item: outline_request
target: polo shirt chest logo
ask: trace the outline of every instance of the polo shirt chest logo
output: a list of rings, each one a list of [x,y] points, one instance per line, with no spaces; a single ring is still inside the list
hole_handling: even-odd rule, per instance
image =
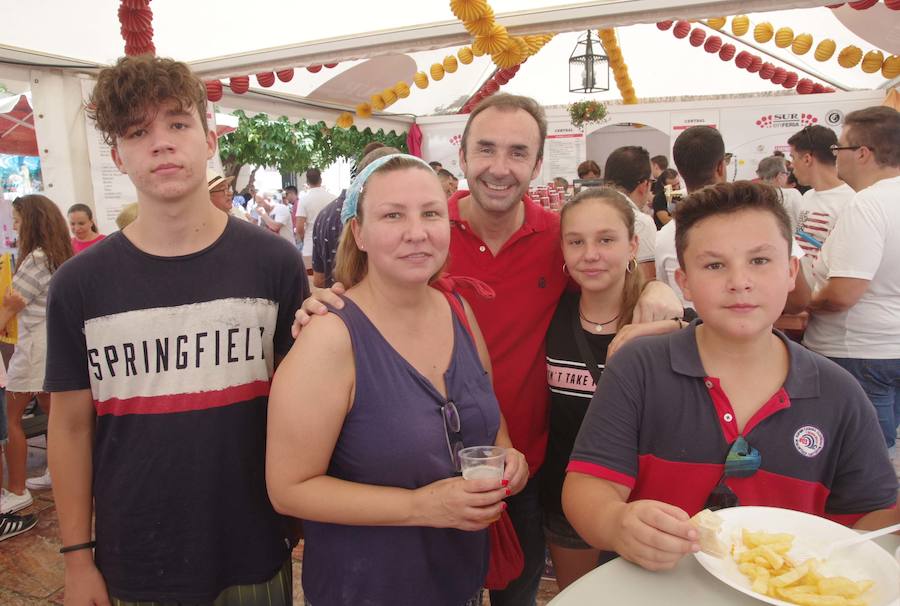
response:
[[[793,440],[796,450],[802,455],[809,458],[815,457],[824,449],[825,443],[825,439],[821,430],[814,426],[803,426],[795,432]]]

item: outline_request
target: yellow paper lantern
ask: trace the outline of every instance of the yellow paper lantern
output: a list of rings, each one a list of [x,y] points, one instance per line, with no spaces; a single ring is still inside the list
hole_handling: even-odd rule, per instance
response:
[[[483,50],[478,48],[473,44],[470,48],[471,48],[473,56],[476,57],[480,57],[484,55],[485,54]]]
[[[792,43],[792,53],[799,55],[804,55],[812,48],[813,39],[811,35],[807,33],[804,33],[797,36]]]
[[[477,36],[474,41],[472,46],[473,50],[478,49],[484,54],[488,54],[493,55],[503,50],[509,45],[510,37],[506,29],[499,25],[495,24],[491,31],[487,34],[482,36]]]
[[[724,26],[726,22],[726,18],[722,17],[713,18],[707,19],[706,24],[714,29],[719,30]]]
[[[608,60],[611,65],[621,61],[623,57],[621,49],[617,47],[610,48],[612,49],[607,49],[607,54]]]
[[[866,53],[862,61],[861,69],[866,73],[875,73],[881,70],[884,61],[884,57],[881,51],[877,50],[873,50]]]
[[[893,55],[884,60],[881,70],[882,76],[886,79],[890,80],[900,75],[900,56]]]
[[[398,98],[405,98],[409,97],[410,93],[410,89],[408,84],[404,81],[398,81],[393,88],[394,92]]]
[[[841,50],[838,57],[838,64],[845,68],[851,68],[856,66],[861,60],[863,55],[861,49],[860,49],[854,45],[850,45]]]
[[[341,128],[346,129],[353,125],[354,120],[352,114],[345,112],[339,115],[336,121],[336,125]]]
[[[765,43],[772,39],[774,30],[770,22],[763,22],[758,24],[754,28],[754,34],[753,32],[754,40],[758,43]]]
[[[453,73],[457,71],[458,67],[458,63],[456,58],[452,55],[447,55],[444,59],[442,63],[445,73]]]
[[[785,48],[792,45],[794,37],[793,30],[789,27],[783,27],[778,29],[775,35],[775,44],[780,48]]]
[[[440,81],[444,77],[445,71],[441,64],[436,63],[431,66],[430,71],[431,79],[435,81]]]
[[[488,8],[486,0],[450,0],[450,6],[451,10],[456,17],[462,21],[470,21],[485,13]]]
[[[544,45],[541,37],[534,35],[530,35],[524,37],[527,47],[528,45],[529,55],[533,55],[537,53]]]
[[[742,36],[746,34],[749,29],[749,18],[745,15],[736,15],[732,20],[731,29],[732,27],[732,33],[737,36]]]
[[[524,40],[520,45],[516,39],[510,39],[508,45],[498,52],[491,55],[493,62],[502,69],[509,68],[519,64],[527,57],[527,47],[524,46]],[[523,53],[523,47],[525,50]]]
[[[829,60],[833,55],[836,49],[836,44],[834,40],[830,39],[824,39],[817,45],[814,56],[817,61],[823,62]]]
[[[472,64],[474,57],[471,47],[463,47],[457,52],[457,56],[460,62],[465,65]]]
[[[356,112],[357,116],[363,119],[370,118],[372,115],[372,106],[368,103],[363,103],[356,106]]]
[[[413,80],[416,86],[420,89],[426,89],[429,84],[429,80],[427,75],[425,72],[419,71],[414,75]]]
[[[487,11],[478,18],[463,22],[463,24],[469,34],[473,36],[485,35],[491,32],[495,23],[495,17],[493,12],[489,7]]]
[[[388,107],[396,102],[398,97],[391,87],[382,91],[381,96],[384,101],[385,107]]]
[[[372,108],[377,111],[381,111],[385,109],[386,105],[384,100],[381,94],[376,93],[371,96],[370,100]]]

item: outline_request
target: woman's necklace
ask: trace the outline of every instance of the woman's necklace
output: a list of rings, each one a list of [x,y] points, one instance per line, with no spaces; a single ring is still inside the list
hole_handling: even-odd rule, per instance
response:
[[[585,317],[579,304],[579,315],[581,319],[585,322],[594,326],[594,331],[598,333],[602,332],[603,328],[608,325],[615,321],[619,318],[621,314],[617,314],[616,316],[611,319],[604,322],[595,322]]]

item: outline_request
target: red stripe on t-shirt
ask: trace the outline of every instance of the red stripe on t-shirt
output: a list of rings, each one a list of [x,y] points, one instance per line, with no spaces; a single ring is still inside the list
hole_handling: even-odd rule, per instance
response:
[[[119,416],[134,414],[165,414],[195,411],[228,406],[235,403],[247,401],[269,395],[270,382],[260,380],[245,384],[233,386],[220,390],[153,396],[140,396],[122,399],[116,398],[94,402],[98,416],[108,415]]]
[[[634,488],[635,482],[635,478],[596,464],[580,461],[572,461],[568,464],[566,472],[576,472],[611,481],[624,486],[630,490]]]

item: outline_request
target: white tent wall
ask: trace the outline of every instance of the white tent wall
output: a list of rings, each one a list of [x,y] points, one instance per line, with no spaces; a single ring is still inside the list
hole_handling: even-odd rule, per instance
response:
[[[880,105],[884,98],[884,91],[875,90],[800,96],[796,95],[734,99],[717,99],[691,102],[609,106],[607,119],[586,129],[582,144],[563,149],[567,157],[574,148],[577,156],[560,163],[549,143],[545,147],[544,167],[535,182],[544,184],[556,177],[574,178],[577,164],[586,159],[595,160],[602,168],[611,150],[623,145],[644,145],[652,155],[661,154],[671,158],[671,149],[676,137],[684,128],[697,124],[714,125],[721,131],[727,150],[736,156],[729,169],[729,179],[754,179],[757,162],[777,149],[787,151],[787,138],[807,124],[821,124],[839,131],[846,113],[869,106]],[[427,160],[437,160],[459,177],[463,177],[458,160],[460,142],[467,116],[455,115],[419,118],[418,122],[423,134],[423,157]],[[576,133],[583,132],[572,126],[565,108],[548,108],[547,113],[550,132],[565,130]],[[561,169],[551,170],[551,166],[572,166],[567,173]],[[561,128],[559,124],[568,124],[568,129]],[[646,125],[635,129],[632,124]]]

